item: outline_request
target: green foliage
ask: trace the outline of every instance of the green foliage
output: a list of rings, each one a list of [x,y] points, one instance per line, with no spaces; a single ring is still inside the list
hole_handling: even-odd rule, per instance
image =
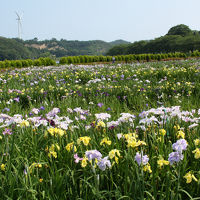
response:
[[[27,58],[36,59],[42,57],[54,57],[52,56],[61,57],[71,56],[88,55],[105,55],[106,52],[112,47],[116,45],[123,44],[127,44],[130,43],[122,40],[119,40],[111,42],[105,42],[100,40],[88,41],[69,41],[62,39],[60,41],[53,38],[49,40],[40,41],[36,38],[29,40],[24,41],[16,38],[14,39],[9,39],[2,37],[0,37],[0,47],[1,45],[0,54],[0,60],[4,60],[29,59]]]
[[[116,62],[125,62],[127,63],[134,62],[138,61],[139,62],[147,61],[148,62],[152,60],[157,60],[159,61],[167,59],[174,59],[187,58],[188,56],[195,57],[200,57],[200,52],[196,50],[187,54],[178,52],[165,54],[140,54],[134,55],[136,54],[114,56]],[[46,58],[41,58],[33,60],[29,59],[25,60],[16,60],[8,61],[10,60],[0,61],[0,67],[3,68],[13,68],[18,67],[16,68],[35,66],[52,66],[56,65],[56,61],[48,57],[44,57]],[[60,62],[58,62],[62,65],[67,64],[75,64],[99,62],[112,62],[112,56],[88,56],[84,55],[86,56],[72,56],[64,57],[60,58]]]
[[[29,62],[27,60],[23,60],[21,61],[22,63],[23,68],[24,67],[28,67],[29,66]]]
[[[106,61],[108,62],[112,61],[112,56],[106,56]]]
[[[151,53],[158,54],[173,52],[181,52],[186,53],[190,51],[199,50],[200,50],[200,36],[199,31],[194,31],[190,30],[188,26],[182,24],[171,28],[168,33],[164,36],[157,38],[153,40],[143,41],[145,40],[135,42],[130,44],[122,45],[115,46],[108,51],[106,55],[116,55],[135,54],[142,54],[147,53],[145,54]]]
[[[78,57],[80,58],[80,63],[85,63],[85,57],[83,56]]]
[[[62,64],[67,64],[67,62],[68,62],[66,57],[62,57],[62,59],[61,57],[59,63]]]
[[[4,68],[5,66],[5,62],[1,61],[0,62],[0,68]]]
[[[34,59],[34,66],[42,66],[42,61],[40,59],[36,59],[35,61]]]
[[[34,60],[28,59],[27,58],[28,66],[33,66],[34,62],[32,61]]]
[[[157,54],[157,60],[160,61],[161,59],[161,55],[159,54]]]
[[[193,33],[191,29],[187,26],[183,24],[182,24],[175,26],[171,28],[170,29],[167,34],[168,35],[178,35],[185,36]]]
[[[20,59],[33,58],[39,56],[38,52],[36,51],[32,51],[31,48],[29,48],[24,45],[22,40],[13,39],[9,39],[2,37],[0,37],[0,47],[1,45],[0,54],[0,60],[7,60],[5,59],[14,60]]]
[[[21,68],[22,66],[22,62],[19,60],[17,60],[15,61],[16,65],[17,68]],[[11,60],[11,62],[12,62],[12,61]]]
[[[11,65],[11,61],[6,60],[4,61],[5,67],[5,68],[9,68]]]

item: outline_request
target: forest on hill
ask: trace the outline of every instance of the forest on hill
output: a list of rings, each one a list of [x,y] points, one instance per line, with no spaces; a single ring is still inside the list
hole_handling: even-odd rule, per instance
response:
[[[86,41],[79,41],[77,40],[73,41],[69,41],[64,39],[58,40],[54,38],[50,40],[39,41],[37,38],[35,38],[31,40],[21,40],[16,38],[10,39],[4,37],[0,37],[0,60],[8,60],[31,59],[35,59],[41,57],[46,57],[57,58],[65,56],[69,56],[90,55],[105,55],[107,51],[111,48],[116,45],[123,44],[128,44],[129,42],[122,40],[118,40],[111,42],[105,42],[100,40]]]
[[[83,55],[94,56],[106,55],[110,56],[117,55],[142,54],[161,54],[178,52],[185,53],[192,52],[196,50],[200,50],[200,31],[192,30],[187,26],[183,24],[180,24],[169,29],[168,33],[166,35],[150,40],[143,40],[132,43],[122,40],[118,40],[111,42],[107,42],[100,40],[82,41],[74,40],[72,41],[63,39],[59,40],[53,38],[50,40],[46,40],[40,41],[36,38],[29,40],[22,40],[17,38],[9,39],[4,37],[0,37],[0,60],[11,60],[32,59],[36,59],[40,57],[44,57],[57,58],[72,56],[79,56]]]
[[[158,38],[156,38],[152,40],[143,40],[128,44],[124,44],[115,46],[110,49],[107,53],[107,55],[113,56],[114,55],[124,55],[133,54],[154,53],[160,53],[179,52],[187,53],[188,51],[200,50],[200,31],[192,30],[187,26],[183,24],[180,24],[169,29],[168,33],[165,35]]]

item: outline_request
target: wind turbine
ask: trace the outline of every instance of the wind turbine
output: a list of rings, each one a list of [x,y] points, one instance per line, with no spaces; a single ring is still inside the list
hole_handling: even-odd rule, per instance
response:
[[[22,28],[22,22],[21,24],[22,18],[22,14],[20,15],[16,12],[15,12],[17,16],[17,19],[16,19],[18,22],[18,38],[21,39],[23,38],[21,38]]]

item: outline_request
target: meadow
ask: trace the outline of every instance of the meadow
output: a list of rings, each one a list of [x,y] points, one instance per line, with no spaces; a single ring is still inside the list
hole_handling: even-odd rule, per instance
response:
[[[200,199],[200,129],[199,125],[200,117],[200,60],[194,60],[117,64],[79,65],[70,65],[39,67],[32,67],[8,70],[0,74],[0,151],[1,155],[0,164],[0,199],[12,200],[37,199],[59,200],[74,199],[97,199],[156,200]]]

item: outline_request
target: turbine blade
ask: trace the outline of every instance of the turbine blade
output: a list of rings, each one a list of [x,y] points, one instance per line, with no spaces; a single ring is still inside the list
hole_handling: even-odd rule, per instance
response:
[[[19,14],[15,11],[15,12],[18,17],[19,20],[20,18]]]
[[[22,20],[23,16],[23,12],[20,16],[20,20]]]

